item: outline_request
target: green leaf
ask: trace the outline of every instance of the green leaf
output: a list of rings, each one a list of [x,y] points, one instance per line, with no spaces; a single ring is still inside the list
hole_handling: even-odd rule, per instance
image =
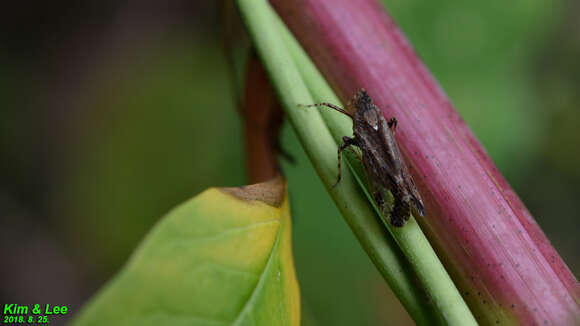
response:
[[[285,180],[279,178],[265,183],[237,188],[211,188],[173,210],[159,222],[136,250],[127,264],[110,283],[97,294],[74,321],[74,325],[107,325],[112,324],[135,325],[299,325],[300,317],[299,294],[291,248],[291,227]]]

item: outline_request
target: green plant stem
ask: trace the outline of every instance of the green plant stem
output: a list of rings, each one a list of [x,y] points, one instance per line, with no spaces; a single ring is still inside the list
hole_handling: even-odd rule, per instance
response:
[[[378,219],[372,207],[357,184],[356,177],[348,170],[342,171],[343,179],[337,187],[332,187],[336,179],[337,154],[337,146],[318,111],[313,108],[299,107],[299,104],[315,103],[310,94],[309,89],[315,93],[317,99],[332,100],[336,98],[321,76],[316,77],[316,70],[305,55],[298,52],[299,47],[265,0],[238,0],[239,7],[260,56],[283,105],[292,125],[312,163],[331,196],[360,242],[383,276],[417,324],[424,325],[432,325],[435,320],[443,319],[448,325],[477,325],[472,315],[413,218],[402,228],[388,228],[420,279],[429,296],[433,300],[439,317],[434,316],[416,284],[413,280],[414,275],[392,239],[388,235],[382,222]],[[336,137],[352,134],[352,124],[335,114],[325,114],[329,128]],[[308,87],[302,77],[305,77]]]
[[[412,215],[405,227],[393,227],[388,223],[384,223],[391,233],[416,272],[423,285],[449,324],[464,325],[472,324],[477,325],[476,321],[426,238]],[[317,102],[330,102],[340,105],[338,98],[297,42],[286,28],[280,28],[287,47],[292,55],[296,64],[308,87]],[[337,142],[341,142],[342,136],[347,135],[352,135],[352,120],[333,110],[322,109],[321,114]],[[362,165],[358,159],[349,154],[348,159],[349,165],[357,176],[360,185],[365,188],[364,178],[360,175],[363,170]],[[367,189],[365,189],[369,201],[374,203]],[[376,211],[380,215],[379,210],[375,207]]]

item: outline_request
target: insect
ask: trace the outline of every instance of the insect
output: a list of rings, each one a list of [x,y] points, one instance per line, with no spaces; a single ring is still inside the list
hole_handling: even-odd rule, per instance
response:
[[[352,145],[359,147],[362,153],[362,162],[370,182],[371,192],[377,205],[385,216],[389,213],[384,201],[386,190],[391,191],[394,201],[390,222],[393,226],[401,227],[409,220],[411,204],[421,216],[425,216],[425,210],[422,200],[403,158],[394,135],[397,124],[397,120],[393,117],[387,122],[378,107],[374,105],[371,98],[363,88],[354,97],[352,104],[356,110],[353,114],[335,105],[325,102],[308,106],[324,106],[338,111],[350,117],[353,121],[353,129],[354,137],[343,136],[343,143],[338,150],[338,177],[335,186],[340,182],[341,176],[340,172],[341,152]]]

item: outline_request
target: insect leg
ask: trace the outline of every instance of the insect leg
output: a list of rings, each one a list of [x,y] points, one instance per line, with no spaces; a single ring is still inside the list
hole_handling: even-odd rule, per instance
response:
[[[394,117],[392,117],[388,122],[388,124],[387,122],[389,128],[393,129],[393,133],[395,131],[397,124],[397,119]]]
[[[374,199],[377,205],[381,210],[382,211],[385,204],[385,202],[383,196],[381,192],[376,190],[373,190],[372,193]]]
[[[392,213],[387,206],[386,199],[388,195],[384,186],[372,179],[368,186],[376,205],[382,218],[386,221],[388,221],[387,217]]]
[[[361,155],[358,153],[356,151],[353,147],[349,147],[349,148],[352,153],[361,164],[362,165],[363,163]]]
[[[395,195],[395,200],[391,216],[391,224],[396,227],[402,227],[409,220],[410,216],[410,208],[409,203],[401,199],[399,195]]]
[[[349,146],[352,145],[357,145],[358,143],[355,138],[352,138],[345,136],[343,138],[343,144],[339,147],[337,152],[338,154],[338,175],[336,183],[332,186],[333,188],[337,186],[341,179],[341,152]]]

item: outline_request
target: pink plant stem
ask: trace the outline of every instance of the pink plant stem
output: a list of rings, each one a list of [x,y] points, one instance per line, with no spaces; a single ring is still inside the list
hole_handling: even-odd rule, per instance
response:
[[[580,324],[580,285],[538,226],[531,215],[492,162],[469,128],[460,117],[438,84],[418,58],[397,26],[379,3],[373,0],[270,0],[274,7],[316,64],[344,104],[361,88],[365,88],[387,117],[395,116],[399,122],[396,136],[405,155],[426,205],[428,217],[418,219],[478,321],[484,324],[509,323],[547,325],[569,325]]]

